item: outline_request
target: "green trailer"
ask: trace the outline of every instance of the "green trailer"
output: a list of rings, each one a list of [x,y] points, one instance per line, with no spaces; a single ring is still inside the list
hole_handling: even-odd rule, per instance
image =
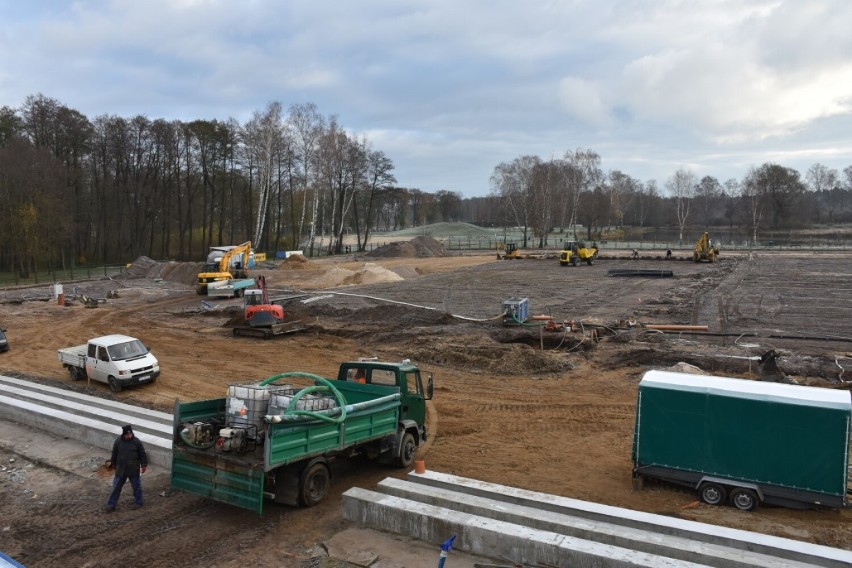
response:
[[[849,490],[848,473],[852,416],[852,396],[848,390],[841,390],[650,370],[639,383],[632,451],[634,486],[641,487],[646,477],[695,488],[703,501],[709,504],[729,504],[742,510],[751,510],[763,503],[794,508],[846,507]]]
[[[302,372],[283,373],[256,383],[231,385],[226,397],[175,404],[172,461],[172,487],[261,513],[265,498],[289,505],[313,506],[324,498],[331,483],[331,460],[361,455],[401,467],[411,466],[417,448],[427,440],[425,401],[432,398],[433,384],[431,374],[424,384],[419,368],[407,362],[354,361],[341,364],[337,379],[329,379]],[[294,387],[290,382],[307,378],[313,383],[305,387]]]

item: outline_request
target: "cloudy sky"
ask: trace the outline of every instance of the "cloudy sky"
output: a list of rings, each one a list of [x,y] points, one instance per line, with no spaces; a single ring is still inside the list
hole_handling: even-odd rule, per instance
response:
[[[526,154],[559,159],[566,151],[589,147],[601,155],[604,171],[619,170],[642,181],[656,179],[660,186],[679,168],[689,168],[698,176],[742,179],[750,167],[773,162],[805,172],[815,162],[840,170],[852,164],[852,4],[849,0],[357,0],[76,0],[0,0],[0,106],[19,107],[28,95],[41,93],[92,118],[104,114],[185,120],[234,118],[243,123],[273,100],[285,106],[311,102],[357,136],[365,136],[395,162],[398,185],[432,192],[444,189],[472,196],[488,195],[493,167]]]

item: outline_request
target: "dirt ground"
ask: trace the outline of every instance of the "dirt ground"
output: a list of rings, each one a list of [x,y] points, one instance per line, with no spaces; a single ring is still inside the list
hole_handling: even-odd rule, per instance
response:
[[[344,256],[317,261],[292,259],[254,271],[266,275],[273,296],[308,327],[306,331],[269,340],[235,337],[231,331],[242,311],[241,299],[197,297],[192,286],[200,264],[158,263],[139,258],[123,277],[64,284],[67,306],[49,297],[48,286],[0,290],[0,327],[7,329],[11,350],[0,355],[0,372],[170,412],[174,401],[223,396],[229,384],[250,382],[286,371],[307,371],[333,377],[339,362],[365,355],[390,360],[409,358],[434,376],[435,394],[430,414],[431,440],[420,452],[429,469],[538,491],[852,550],[852,510],[798,511],[765,507],[751,513],[699,503],[691,491],[663,484],[648,484],[643,491],[632,491],[630,454],[637,383],[645,371],[675,366],[755,380],[781,380],[832,388],[850,388],[852,375],[852,304],[848,284],[852,279],[852,254],[724,256],[715,264],[630,258],[618,251],[606,251],[593,266],[560,267],[556,260],[497,260],[493,254],[444,256],[442,251],[413,248],[364,257]],[[318,544],[350,525],[340,517],[340,495],[351,486],[371,488],[382,479],[408,473],[367,462],[338,460],[331,495],[316,508],[300,509],[270,504],[262,517],[169,489],[167,475],[151,472],[145,479],[149,505],[142,511],[101,512],[110,485],[98,455],[80,466],[88,475],[43,466],[0,444],[0,549],[30,567],[62,565],[245,566],[318,566]],[[56,350],[111,332],[140,337],[161,361],[162,374],[155,384],[113,393],[103,384],[72,383],[56,359]],[[503,301],[527,297],[531,316],[549,315],[556,329],[502,325]],[[672,277],[608,277],[609,269],[672,270]],[[652,331],[642,324],[707,325],[707,333]],[[755,358],[771,349],[777,353],[776,366],[759,366]],[[73,298],[81,294],[102,299],[98,308],[87,308]]]

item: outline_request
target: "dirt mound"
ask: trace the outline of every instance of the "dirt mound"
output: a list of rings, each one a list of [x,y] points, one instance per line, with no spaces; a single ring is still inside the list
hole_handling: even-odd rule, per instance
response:
[[[419,236],[407,242],[396,242],[377,248],[364,256],[375,258],[389,258],[412,257],[418,258],[431,257],[440,257],[447,256],[443,246],[440,242],[433,238],[425,236]]]
[[[366,263],[363,267],[355,271],[339,267],[336,267],[328,271],[321,276],[307,283],[308,287],[322,289],[339,287],[340,286],[394,282],[404,280],[404,278],[395,272],[382,267],[373,263]]]
[[[122,273],[121,277],[128,279],[146,278],[149,279],[160,279],[168,281],[178,282],[189,285],[195,285],[198,273],[203,269],[203,263],[181,262],[170,261],[160,262],[151,259],[145,256],[141,256],[131,263],[126,270]]]
[[[312,268],[312,264],[303,254],[292,254],[278,265],[278,269],[294,270],[302,270]]]

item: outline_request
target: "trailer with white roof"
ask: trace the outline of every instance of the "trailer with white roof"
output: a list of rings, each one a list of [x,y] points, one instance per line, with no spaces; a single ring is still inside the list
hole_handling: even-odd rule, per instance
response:
[[[762,503],[796,508],[845,507],[848,503],[850,436],[852,425],[852,394],[845,390],[660,371],[648,371],[639,383],[632,454],[634,486],[642,486],[645,478],[652,478],[694,488],[706,504],[728,504],[742,510],[752,510]]]

